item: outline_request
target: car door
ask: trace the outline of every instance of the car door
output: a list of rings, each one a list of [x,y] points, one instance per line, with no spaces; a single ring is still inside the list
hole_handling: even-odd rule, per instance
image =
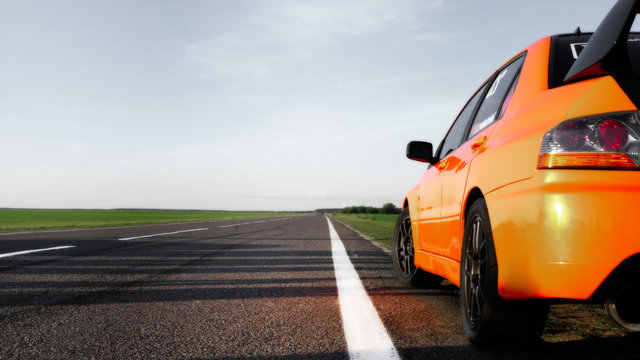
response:
[[[480,156],[486,148],[486,143],[497,120],[502,117],[515,90],[518,76],[524,60],[524,56],[520,56],[506,65],[495,73],[489,81],[491,85],[484,94],[471,123],[460,146],[455,149],[443,160],[447,166],[443,166],[440,174],[442,186],[441,193],[442,198],[440,220],[440,228],[441,234],[438,238],[439,243],[434,246],[441,248],[444,256],[458,260],[460,256],[460,248],[464,231],[463,202],[466,196],[466,182],[470,164],[476,156]]]
[[[419,183],[418,194],[418,219],[420,250],[438,254],[443,252],[443,243],[441,227],[442,185],[449,168],[456,165],[458,159],[454,156],[446,156],[451,152],[458,148],[466,137],[469,126],[480,100],[485,92],[488,85],[484,84],[471,98],[455,120],[439,147],[436,156],[443,159],[428,169]]]

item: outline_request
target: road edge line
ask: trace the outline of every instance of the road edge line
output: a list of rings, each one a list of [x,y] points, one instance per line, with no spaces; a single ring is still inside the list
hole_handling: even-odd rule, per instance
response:
[[[330,235],[332,255],[338,291],[338,297],[343,323],[343,327],[350,359],[383,360],[399,360],[400,357],[359,277],[349,257],[345,247],[330,219],[326,215]]]

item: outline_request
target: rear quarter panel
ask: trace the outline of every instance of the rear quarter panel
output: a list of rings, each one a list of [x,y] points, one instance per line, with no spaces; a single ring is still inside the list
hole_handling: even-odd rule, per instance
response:
[[[489,212],[499,269],[499,288],[506,293],[510,291],[505,285],[508,281],[515,283],[522,289],[531,289],[533,284],[543,275],[522,271],[527,262],[545,261],[545,255],[563,250],[554,248],[545,237],[554,231],[549,224],[540,221],[540,213],[549,210],[541,208],[550,204],[520,201],[516,198],[507,199],[499,196],[493,196],[494,192],[499,194],[504,187],[512,187],[535,177],[546,170],[537,170],[537,164],[542,138],[547,131],[564,120],[604,113],[637,110],[633,104],[611,76],[600,77],[547,90],[547,77],[550,39],[543,39],[529,48],[518,87],[507,113],[498,123],[487,142],[485,153],[472,161],[465,192],[477,186],[484,193]],[[576,173],[559,171],[554,174],[561,177]],[[549,293],[532,293],[526,296],[549,296]],[[546,243],[550,249],[535,247],[541,243]],[[516,280],[511,274],[518,274]],[[528,260],[522,261],[524,255]]]

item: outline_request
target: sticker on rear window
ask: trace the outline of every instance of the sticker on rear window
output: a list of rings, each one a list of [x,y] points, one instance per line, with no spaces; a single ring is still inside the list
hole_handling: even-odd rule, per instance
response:
[[[508,72],[508,69],[504,69],[497,77],[496,79],[489,90],[485,98],[485,100],[492,96],[496,91],[500,82],[505,76]]]

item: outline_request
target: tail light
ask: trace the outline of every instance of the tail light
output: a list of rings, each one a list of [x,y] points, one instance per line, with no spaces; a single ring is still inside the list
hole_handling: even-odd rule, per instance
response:
[[[601,115],[571,120],[563,122],[553,128],[544,135],[538,161],[538,168],[542,169],[559,168],[597,168],[620,169],[640,169],[640,115],[636,112]]]

